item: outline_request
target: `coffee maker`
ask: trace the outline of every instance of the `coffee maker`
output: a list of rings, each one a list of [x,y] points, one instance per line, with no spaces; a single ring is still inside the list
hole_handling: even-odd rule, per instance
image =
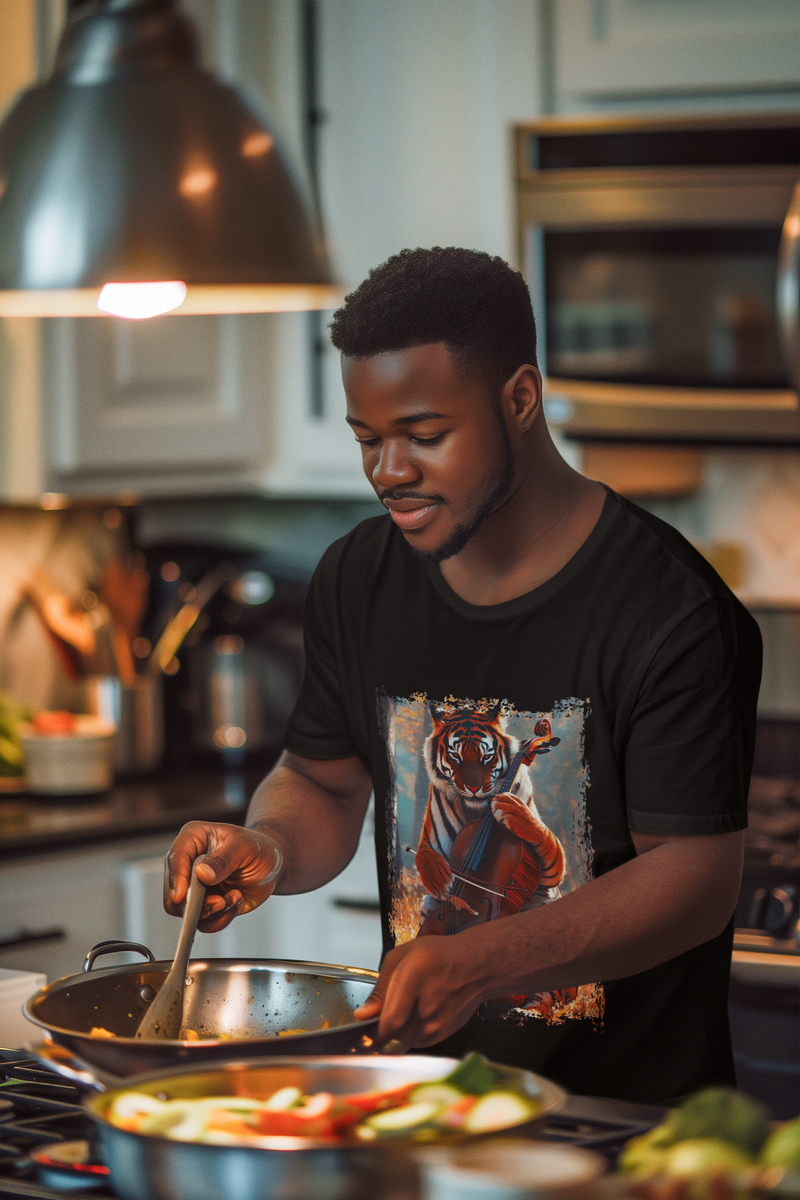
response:
[[[286,724],[300,690],[304,668],[302,626],[307,580],[292,576],[273,559],[261,553],[220,546],[174,545],[151,547],[147,553],[153,595],[147,621],[149,640],[155,644],[164,628],[182,607],[195,619],[173,658],[164,667],[166,746],[168,763],[184,762],[199,755],[233,768],[254,760],[266,762],[277,757]],[[192,603],[203,608],[193,614]]]

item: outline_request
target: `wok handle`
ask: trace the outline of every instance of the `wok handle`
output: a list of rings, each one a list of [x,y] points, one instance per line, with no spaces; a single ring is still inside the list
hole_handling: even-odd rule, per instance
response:
[[[148,948],[141,944],[126,941],[106,940],[97,944],[87,953],[83,966],[83,973],[91,971],[96,960],[103,955],[120,952],[137,952],[141,954],[151,963],[155,961],[155,956]]]
[[[119,1086],[124,1080],[88,1063],[63,1045],[49,1042],[30,1047],[30,1052],[37,1060],[60,1076],[67,1079],[84,1092],[103,1092],[110,1088]]]

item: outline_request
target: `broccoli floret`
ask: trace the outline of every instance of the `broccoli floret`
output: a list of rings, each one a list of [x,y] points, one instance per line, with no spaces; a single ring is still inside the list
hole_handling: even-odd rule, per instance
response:
[[[769,1138],[762,1152],[761,1161],[764,1165],[782,1167],[790,1171],[800,1171],[800,1116],[776,1129]]]
[[[690,1097],[677,1109],[672,1112],[667,1123],[671,1142],[702,1138],[716,1138],[737,1146],[753,1157],[757,1157],[769,1133],[769,1118],[766,1109],[755,1101],[732,1089],[717,1087],[705,1089]]]

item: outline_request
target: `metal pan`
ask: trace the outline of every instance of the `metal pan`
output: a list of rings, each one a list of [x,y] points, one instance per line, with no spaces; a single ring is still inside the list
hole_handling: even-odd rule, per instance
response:
[[[83,974],[63,978],[38,991],[24,1006],[25,1017],[46,1031],[55,1044],[64,1046],[90,1064],[119,1078],[178,1065],[285,1054],[371,1054],[377,1034],[377,1020],[354,1022],[351,1013],[370,994],[378,975],[370,970],[306,962],[224,959],[193,960],[190,964],[185,995],[186,1024],[200,1035],[198,1041],[147,1040],[134,1037],[142,1016],[166,978],[171,962],[157,962],[148,948],[128,942],[110,942],[94,947],[86,957]],[[150,962],[94,971],[94,962],[103,954],[137,950]],[[93,1026],[113,1032],[114,1038],[90,1037]],[[278,1036],[284,1030],[309,1030],[287,1036]]]
[[[375,1144],[352,1141],[339,1143],[307,1138],[274,1138],[264,1147],[188,1143],[122,1130],[110,1124],[105,1115],[116,1094],[133,1089],[168,1098],[232,1095],[268,1096],[280,1086],[293,1085],[308,1093],[327,1091],[337,1094],[398,1087],[407,1083],[441,1078],[458,1064],[452,1059],[410,1055],[395,1057],[279,1058],[230,1062],[220,1066],[202,1065],[134,1078],[85,1102],[97,1126],[102,1159],[109,1168],[113,1192],[124,1200],[218,1200],[222,1195],[228,1200],[309,1200],[380,1200],[385,1197],[416,1193],[417,1177],[413,1154],[416,1144],[401,1138]],[[514,1134],[529,1134],[541,1118],[564,1105],[565,1094],[557,1085],[520,1069],[496,1066],[495,1070],[517,1087],[540,1098],[542,1106],[533,1121],[513,1128]],[[470,1142],[483,1135],[461,1135]]]

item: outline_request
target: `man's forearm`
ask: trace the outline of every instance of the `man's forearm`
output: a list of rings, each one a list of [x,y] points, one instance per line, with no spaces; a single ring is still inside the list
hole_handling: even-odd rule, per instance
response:
[[[284,753],[279,762],[256,790],[248,810],[247,825],[269,836],[281,850],[282,862],[275,890],[277,894],[293,894],[318,888],[336,876],[347,864],[355,852],[369,796],[369,785],[359,778],[357,786],[353,786],[352,772],[345,769],[348,760],[344,760],[340,772],[333,763],[326,770],[325,786],[304,772],[302,761]]]
[[[482,1002],[516,994],[532,994],[625,977],[641,972],[714,937],[724,928],[735,906],[741,872],[742,834],[731,834],[658,840],[635,836],[639,856],[561,898],[542,907],[469,928],[452,937],[421,937],[401,945],[384,958],[378,983],[371,997],[356,1013],[360,1020],[380,1014],[379,1036],[383,1041],[396,1040],[405,1048],[430,1046],[460,1029]]]
[[[741,834],[723,834],[710,838],[686,838],[665,842],[557,901],[504,920],[463,932],[462,951],[478,963],[488,991],[497,996],[509,993],[548,991],[601,980],[613,980],[643,971],[712,938],[724,928],[735,906],[740,876]],[[709,856],[717,856],[717,869],[710,869]]]

